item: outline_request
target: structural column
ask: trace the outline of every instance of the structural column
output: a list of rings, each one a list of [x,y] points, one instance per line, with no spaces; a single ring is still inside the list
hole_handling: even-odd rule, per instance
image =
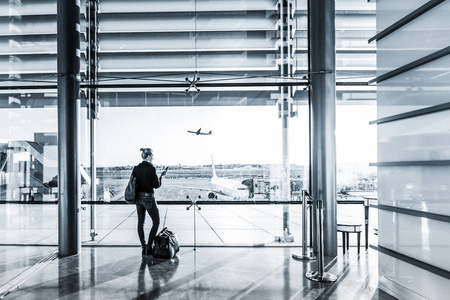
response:
[[[335,130],[336,96],[335,85],[336,81],[335,72],[335,0],[308,0],[309,36],[309,55],[310,89],[309,105],[310,109],[310,193],[314,199],[323,199],[323,220],[324,256],[337,256],[336,209],[336,151]],[[316,215],[312,224],[316,224]],[[312,244],[317,246],[317,241]]]
[[[80,26],[79,22],[80,8],[80,0],[57,0],[57,21],[58,85],[58,179],[59,197],[58,214],[58,240],[60,257],[69,256],[79,253],[81,249],[79,208],[80,210],[80,176],[78,155],[79,151],[78,138],[79,132],[78,128],[79,110],[80,105],[79,94],[80,54]]]
[[[91,226],[90,231],[91,240],[93,241],[97,235],[96,228],[96,206],[93,202],[97,200],[96,165],[96,121],[98,118],[98,113],[99,105],[97,88],[91,87],[87,89],[87,98],[88,118],[90,122],[90,180],[91,202],[92,200],[91,209],[90,221]],[[87,8],[88,24],[87,28],[88,46],[86,50],[88,58],[87,73],[87,81],[92,86],[97,84],[98,62],[98,22],[97,18],[98,12],[98,0],[89,0],[89,4]]]
[[[282,126],[282,167],[281,190],[281,201],[289,202],[291,200],[290,171],[289,146],[289,126],[291,95],[290,91],[291,87],[283,86],[280,89],[280,109],[279,107]],[[280,75],[283,80],[291,75],[290,70],[290,39],[289,16],[289,0],[279,0],[280,16],[280,40],[281,44],[280,49]],[[290,231],[290,205],[286,203],[283,207],[283,238],[285,242],[293,242],[293,237]]]

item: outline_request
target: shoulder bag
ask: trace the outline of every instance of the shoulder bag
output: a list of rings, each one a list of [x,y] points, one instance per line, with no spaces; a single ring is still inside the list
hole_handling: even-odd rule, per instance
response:
[[[134,175],[134,167],[129,180],[129,181],[125,190],[124,198],[127,203],[130,204],[135,204],[136,198],[136,190],[137,186],[136,182],[137,180],[135,176]]]

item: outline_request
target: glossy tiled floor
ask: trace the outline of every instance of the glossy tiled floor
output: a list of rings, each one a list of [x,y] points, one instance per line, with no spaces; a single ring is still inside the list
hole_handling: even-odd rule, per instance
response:
[[[90,238],[90,206],[80,212],[82,252],[75,256],[57,259],[55,254],[58,237],[57,205],[5,204],[0,206],[0,240],[0,297],[11,290],[4,299],[223,299],[392,299],[377,289],[377,253],[371,250],[364,252],[358,257],[354,246],[345,256],[339,248],[339,256],[333,261],[327,261],[326,270],[338,276],[338,282],[331,284],[322,284],[311,282],[304,276],[307,271],[316,270],[316,262],[305,262],[293,260],[290,254],[300,251],[301,215],[301,205],[290,205],[290,221],[294,242],[287,244],[279,243],[275,238],[282,235],[283,217],[283,205],[204,205],[196,215],[196,241],[199,246],[211,245],[215,247],[198,247],[194,252],[194,210],[187,210],[185,205],[160,205],[161,227],[163,223],[177,233],[182,246],[179,258],[168,261],[141,256],[136,231],[136,215],[134,205],[96,205],[96,238],[92,242]],[[359,205],[339,205],[337,219],[363,223],[363,207]],[[371,227],[375,227],[376,216],[371,216]],[[233,245],[260,246],[267,247],[229,247]],[[151,225],[149,219],[146,226],[147,233]],[[355,243],[355,237],[351,237],[351,244]]]
[[[283,235],[283,205],[271,205],[203,205],[195,215],[196,235],[196,243],[202,245],[278,245],[276,237]],[[58,239],[58,206],[54,204],[1,204],[0,209],[0,215],[5,217],[0,218],[0,245],[26,244],[31,245],[57,245]],[[96,245],[139,245],[136,229],[137,221],[135,206],[131,205],[96,205],[96,238],[92,242],[90,235],[90,206],[86,204],[80,212],[81,228],[81,240],[83,244]],[[160,230],[164,224],[177,233],[181,244],[188,246],[194,244],[194,209],[186,210],[187,205],[159,205],[161,220]],[[345,221],[356,222],[364,224],[363,205],[338,205],[338,222]],[[290,231],[294,238],[294,244],[300,245],[301,239],[301,205],[289,205]],[[370,215],[371,228],[376,226],[376,215]],[[146,233],[151,228],[151,220],[147,216]],[[356,237],[351,237],[351,244],[356,244]],[[363,234],[361,244],[365,243]],[[370,231],[370,238],[375,238]],[[371,244],[377,242],[370,239]],[[338,234],[339,244],[341,236]],[[377,213],[371,210],[371,214]]]
[[[394,299],[377,289],[377,252],[370,250],[358,256],[354,247],[344,256],[341,251],[337,258],[331,261],[327,260],[325,270],[339,277],[336,283],[315,283],[305,278],[305,272],[316,269],[316,262],[305,262],[292,259],[291,254],[297,249],[276,247],[249,248],[237,247],[197,247],[196,252],[190,247],[182,247],[178,258],[171,260],[161,260],[150,257],[141,257],[139,247],[95,247],[84,247],[79,255],[52,260],[7,295],[4,299],[240,299]],[[52,247],[0,246],[0,283],[3,287],[13,278],[56,249]]]

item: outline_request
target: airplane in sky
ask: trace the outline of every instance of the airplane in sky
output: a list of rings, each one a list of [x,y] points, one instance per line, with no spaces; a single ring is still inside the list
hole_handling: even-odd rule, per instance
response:
[[[195,133],[197,135],[211,135],[212,133],[212,131],[206,132],[201,132],[201,128],[200,128],[196,131],[192,131],[188,130],[188,133]]]

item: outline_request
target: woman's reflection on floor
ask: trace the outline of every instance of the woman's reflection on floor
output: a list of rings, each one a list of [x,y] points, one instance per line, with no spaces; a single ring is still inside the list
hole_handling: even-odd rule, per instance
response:
[[[159,296],[161,288],[168,284],[170,280],[175,274],[178,268],[179,262],[178,256],[176,256],[171,260],[155,258],[152,256],[143,256],[138,275],[138,294],[147,293],[145,294],[151,293],[152,296]],[[149,278],[146,274],[148,269]],[[149,283],[151,282],[151,289]]]

